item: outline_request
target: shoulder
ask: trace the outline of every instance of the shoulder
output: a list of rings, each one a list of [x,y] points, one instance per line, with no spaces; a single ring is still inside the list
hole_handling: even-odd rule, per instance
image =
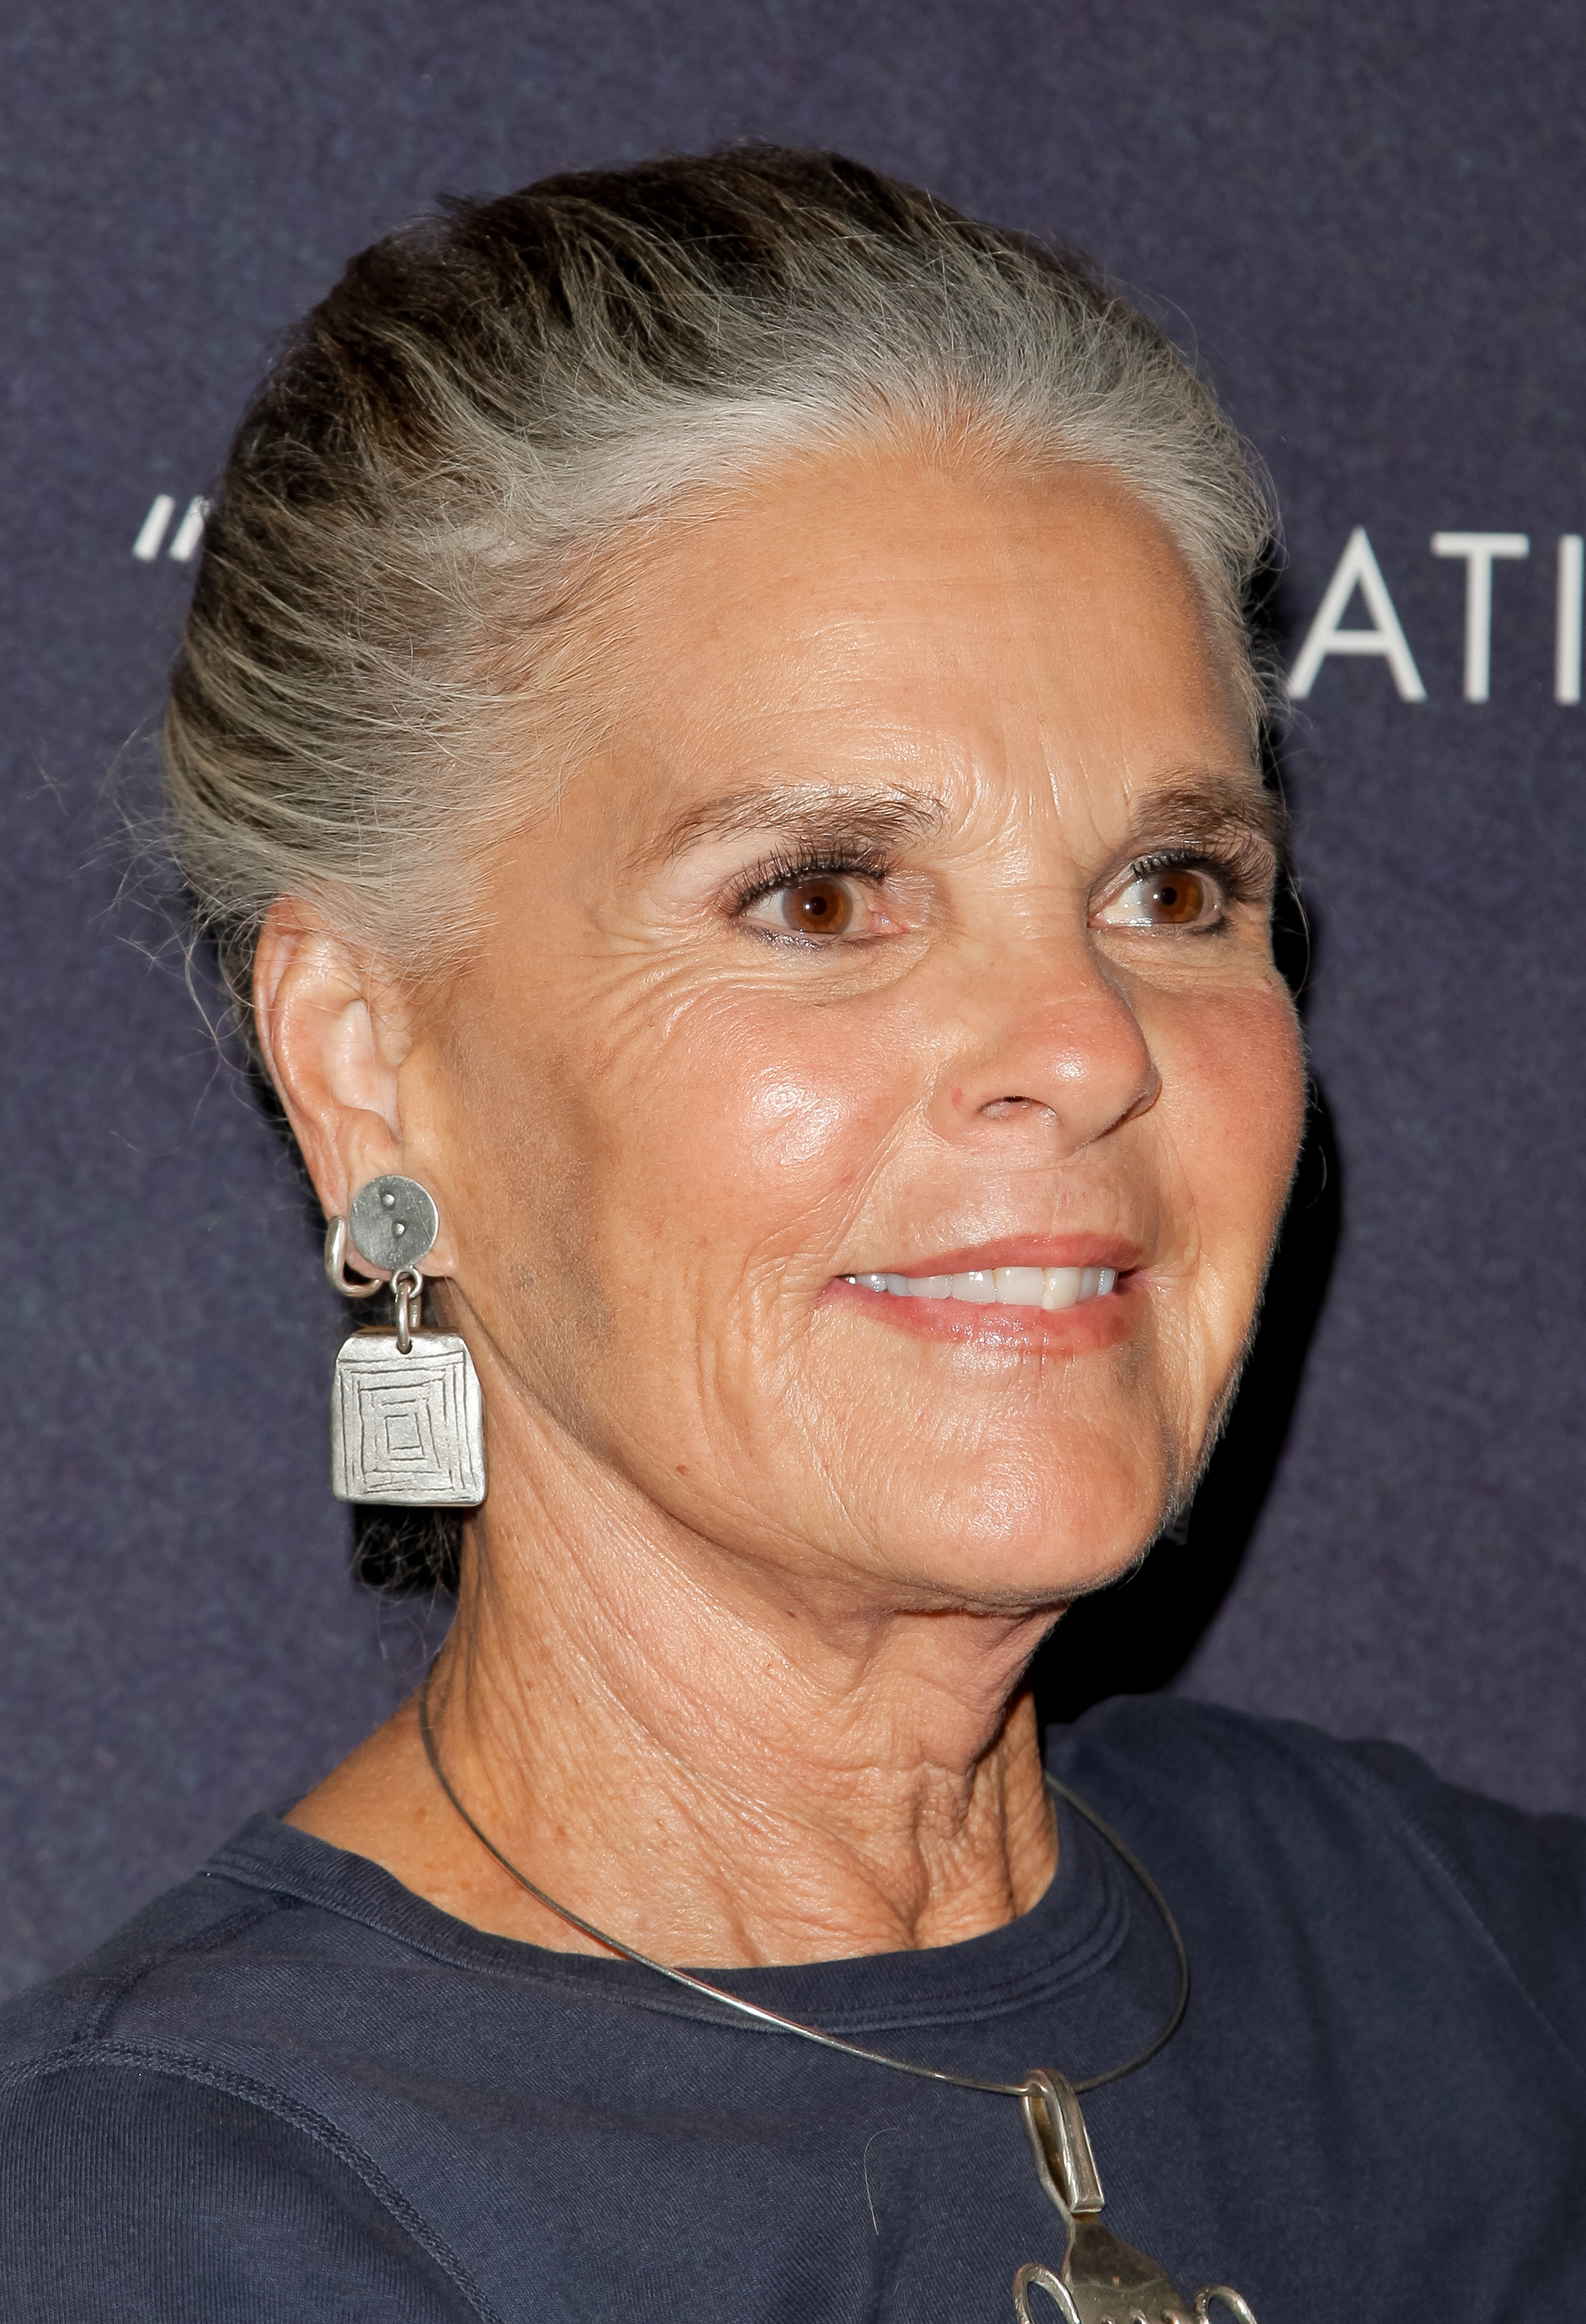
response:
[[[82,1964],[0,2007],[0,2306],[10,2324],[72,2324],[101,2316],[133,2324],[206,2319],[377,2314],[400,2324],[484,2315],[465,2273],[358,2136],[294,2076],[267,2034],[293,2011],[294,1960],[316,1950],[310,1924],[324,1920],[294,1895],[206,1872],[155,1901]]]
[[[1445,1782],[1412,1751],[1385,1741],[1342,1741],[1303,1725],[1168,1697],[1115,1699],[1048,1738],[1048,1766],[1101,1812],[1188,1901],[1188,1911],[1241,1915],[1252,1929],[1299,1929],[1323,1968],[1330,1947],[1341,1973],[1355,1975],[1368,1949],[1389,1969],[1396,1954],[1407,1981],[1418,1974],[1508,1988],[1582,2068],[1586,2068],[1586,1984],[1578,1972],[1586,1952],[1586,1821],[1568,1814],[1537,1815]]]
[[[100,2044],[11,2078],[0,2090],[0,2307],[10,2324],[81,2324],[101,2317],[116,2324],[318,2324],[326,2316],[379,2316],[384,2324],[440,2324],[484,2316],[464,2275],[387,2179],[327,2122],[317,2122],[272,2089],[127,2046]]]
[[[1503,1857],[1569,1881],[1586,1862],[1586,1820],[1569,1814],[1536,1814],[1446,1782],[1413,1751],[1387,1740],[1342,1740],[1306,1725],[1168,1696],[1120,1697],[1098,1706],[1072,1726],[1049,1730],[1047,1760],[1055,1775],[1121,1787],[1146,1810],[1170,1811],[1176,1821],[1188,1809],[1204,1837],[1271,1829],[1292,1844],[1349,1847],[1368,1837],[1386,1840],[1472,1870],[1478,1858]]]
[[[127,1923],[99,1948],[66,1973],[30,1987],[0,2007],[0,2089],[51,2066],[103,2035],[128,1998],[153,1979],[181,1976],[184,1964],[229,1947],[250,1928],[293,1906],[290,1896],[245,1889],[204,1872],[158,1898]]]

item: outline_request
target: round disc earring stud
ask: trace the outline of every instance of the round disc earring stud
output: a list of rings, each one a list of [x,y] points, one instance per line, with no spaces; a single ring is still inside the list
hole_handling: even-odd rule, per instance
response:
[[[349,1211],[351,1238],[367,1264],[393,1273],[401,1268],[414,1268],[433,1246],[438,1234],[438,1213],[432,1197],[419,1182],[398,1175],[387,1175],[368,1182],[356,1193]]]

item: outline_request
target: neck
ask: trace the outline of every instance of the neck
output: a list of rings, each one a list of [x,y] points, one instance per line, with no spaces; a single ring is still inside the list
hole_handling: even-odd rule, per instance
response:
[[[490,1511],[470,1526],[457,1618],[433,1676],[429,1706],[434,1739],[453,1790],[504,1857],[559,1902],[654,1959],[709,1968],[788,1962],[944,1944],[1001,1925],[1037,1901],[1056,1867],[1055,1828],[1042,1779],[1033,1703],[1020,1674],[1051,1615],[967,1610],[741,1554],[679,1526],[576,1449],[503,1445],[496,1437]],[[493,1861],[438,1792],[411,1708],[292,1814],[294,1822],[384,1863],[410,1886],[476,1924],[564,1950],[601,1950],[530,1898]]]

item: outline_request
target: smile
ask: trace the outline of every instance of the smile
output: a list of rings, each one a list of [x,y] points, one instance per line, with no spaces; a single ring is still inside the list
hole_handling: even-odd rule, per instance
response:
[[[894,1273],[851,1275],[842,1279],[861,1288],[900,1297],[1022,1306],[1055,1313],[1112,1293],[1118,1274],[1112,1268],[1007,1267],[957,1274],[911,1277]]]

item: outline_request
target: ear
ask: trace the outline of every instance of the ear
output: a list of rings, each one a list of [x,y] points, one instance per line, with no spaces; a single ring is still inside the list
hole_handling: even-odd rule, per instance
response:
[[[399,1071],[411,1044],[410,1015],[393,980],[379,975],[378,964],[333,930],[310,902],[285,897],[270,908],[257,947],[253,981],[259,1047],[327,1215],[346,1214],[357,1190],[372,1177],[401,1171],[403,1148],[398,1095]]]

